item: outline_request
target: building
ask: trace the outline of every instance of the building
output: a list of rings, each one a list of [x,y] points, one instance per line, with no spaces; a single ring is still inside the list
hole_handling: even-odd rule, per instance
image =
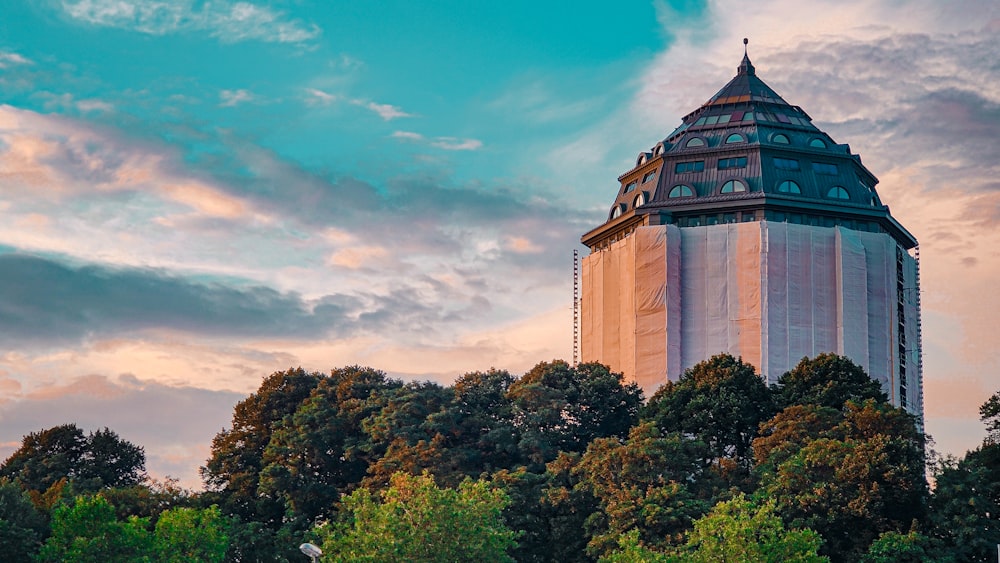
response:
[[[828,351],[849,357],[880,382],[893,403],[922,418],[919,280],[919,252],[916,239],[893,217],[876,192],[877,178],[863,165],[860,157],[816,127],[806,111],[785,101],[758,77],[746,53],[734,78],[704,104],[683,118],[684,123],[648,151],[640,152],[633,167],[618,178],[620,185],[606,222],[581,237],[592,252],[581,261],[580,340],[582,361],[601,361],[641,385],[648,397],[667,380],[676,380],[685,369],[723,351],[752,363],[770,384],[804,358]]]

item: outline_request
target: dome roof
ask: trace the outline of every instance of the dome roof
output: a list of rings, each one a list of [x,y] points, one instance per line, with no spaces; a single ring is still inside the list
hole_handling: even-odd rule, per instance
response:
[[[800,107],[789,103],[758,77],[746,51],[734,77],[705,103],[685,116],[675,130],[647,151],[640,152],[633,168],[619,176],[620,185],[607,222],[616,223],[638,215],[659,214],[662,221],[694,226],[738,216],[743,220],[784,220],[785,215],[821,225],[846,224],[875,230],[879,223],[891,222],[899,240],[909,249],[917,241],[890,217],[888,207],[883,205],[874,186],[879,182],[847,144],[839,144],[813,124],[809,115]]]

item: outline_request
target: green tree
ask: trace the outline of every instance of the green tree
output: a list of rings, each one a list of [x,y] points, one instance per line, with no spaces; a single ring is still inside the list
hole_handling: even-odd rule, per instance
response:
[[[867,551],[869,545],[883,532],[907,532],[914,520],[923,521],[926,513],[927,486],[924,476],[923,436],[916,430],[912,415],[886,404],[868,400],[862,406],[848,401],[840,422],[835,426],[823,429],[821,423],[808,422],[806,426],[817,432],[812,437],[796,436],[802,447],[774,447],[770,454],[781,458],[761,460],[762,486],[758,494],[776,501],[778,511],[790,526],[816,530],[826,540],[822,551],[836,561],[855,561]],[[813,413],[825,413],[821,408]]]
[[[15,483],[6,478],[0,478],[0,561],[11,563],[26,563],[32,561],[33,555],[37,552],[48,529],[48,525],[43,515],[36,509],[27,493]]]
[[[640,542],[638,530],[633,529],[627,533],[619,536],[617,549],[601,557],[598,563],[679,563],[684,560],[679,556],[653,550],[645,546]]]
[[[825,352],[811,359],[803,358],[796,367],[779,378],[775,392],[777,403],[780,409],[795,405],[805,405],[812,404],[840,410],[849,400],[860,404],[870,399],[879,402],[887,402],[888,398],[882,390],[880,384],[874,380],[859,366],[853,363],[849,358]]]
[[[286,525],[307,529],[317,520],[331,518],[335,511],[334,505],[341,495],[357,486],[367,474],[370,466],[383,454],[388,444],[377,447],[365,430],[366,420],[379,413],[403,385],[400,381],[387,378],[384,372],[359,365],[333,370],[330,376],[324,379],[294,413],[277,426],[264,453],[264,467],[260,476],[259,493],[277,499],[285,509],[282,517]]]
[[[740,563],[749,561],[765,563],[817,563],[829,560],[816,553],[822,542],[817,533],[811,530],[787,530],[775,511],[775,504],[770,501],[756,507],[741,494],[735,498],[716,505],[709,514],[694,523],[694,529],[688,536],[686,547],[682,552],[684,561],[713,563],[726,562]]]
[[[78,496],[73,504],[61,505],[54,510],[52,518],[52,533],[38,554],[38,562],[47,563],[138,563],[151,561],[153,550],[152,535],[146,530],[147,520],[134,517],[124,522],[117,520],[113,506],[101,496]]]
[[[941,563],[954,560],[950,557],[944,558],[932,556],[933,550],[930,546],[930,538],[914,531],[904,534],[893,532],[884,533],[872,543],[867,552],[861,559],[861,563],[924,563],[930,561]]]
[[[592,442],[573,472],[581,478],[575,488],[588,490],[599,500],[602,514],[590,519],[588,529],[594,535],[588,547],[592,554],[601,555],[613,548],[621,535],[632,529],[638,530],[643,545],[661,548],[682,541],[683,533],[691,527],[693,521],[706,513],[712,504],[708,501],[714,475],[708,475],[703,461],[707,448],[705,444],[675,433],[664,436],[651,421],[633,427],[625,443],[613,438],[596,439]]]
[[[258,494],[259,476],[264,466],[263,459],[265,450],[277,425],[287,416],[292,415],[303,401],[307,399],[323,378],[320,374],[306,372],[301,368],[274,373],[265,378],[256,392],[237,404],[234,409],[231,428],[220,432],[213,438],[210,457],[200,471],[207,488],[214,493],[211,499],[219,503],[224,512],[236,515],[245,520],[257,520],[272,527],[281,521],[284,507],[272,499]]]
[[[675,432],[693,436],[708,445],[708,461],[715,463],[724,474],[730,475],[730,482],[749,490],[750,485],[746,480],[754,464],[751,445],[761,422],[768,420],[775,412],[770,393],[762,378],[757,375],[753,366],[727,354],[721,354],[699,363],[684,372],[678,381],[665,383],[650,400],[643,413],[643,419],[652,421],[665,433]]]
[[[74,491],[81,492],[94,492],[106,488],[134,486],[145,480],[145,455],[142,448],[122,439],[114,432],[106,428],[87,435],[74,424],[65,424],[26,435],[22,440],[22,444],[0,467],[0,476],[18,480],[25,489],[38,497],[65,478],[71,483]]]
[[[595,363],[583,363],[574,367],[563,361],[541,362],[509,387],[508,396],[513,403],[514,423],[520,437],[519,447],[525,457],[534,465],[533,469],[541,471],[544,464],[554,459],[559,452],[582,452],[593,439],[614,436],[624,438],[637,419],[643,398],[641,389],[634,383],[624,384],[621,374],[611,373],[606,366]]]
[[[1000,443],[1000,391],[992,395],[989,399],[980,406],[979,412],[982,420],[987,426],[988,435],[986,441],[987,444],[995,444]]]
[[[453,386],[453,400],[442,411],[430,415],[427,422],[429,429],[441,437],[441,447],[447,450],[450,461],[458,473],[474,477],[504,469],[514,469],[522,463],[518,445],[520,438],[514,424],[513,403],[508,394],[509,388],[516,380],[508,371],[491,369],[485,372],[470,372],[460,377]]]
[[[504,562],[513,561],[506,552],[515,545],[514,533],[505,526],[500,513],[509,501],[503,491],[482,481],[466,481],[457,489],[439,489],[430,475],[416,476],[399,473],[392,477],[390,485],[377,499],[368,489],[360,488],[343,499],[343,508],[347,515],[347,522],[334,526],[317,528],[316,533],[322,537],[323,561],[378,562],[443,562],[465,561]]]
[[[43,493],[62,478],[78,478],[80,469],[84,466],[83,460],[87,447],[87,440],[83,431],[74,424],[65,424],[37,432],[30,433],[23,437],[21,446],[0,466],[0,476],[18,480],[24,489]]]
[[[217,563],[224,561],[229,544],[229,539],[226,532],[228,525],[217,506],[213,506],[205,509],[183,508],[173,508],[162,513],[155,526],[155,550],[157,563],[186,563],[190,562]]]

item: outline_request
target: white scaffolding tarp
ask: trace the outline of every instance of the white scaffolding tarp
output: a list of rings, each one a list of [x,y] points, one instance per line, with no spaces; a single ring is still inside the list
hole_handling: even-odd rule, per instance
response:
[[[889,390],[899,367],[896,346],[896,266],[894,241],[887,234],[764,221],[677,229],[674,225],[641,227],[627,237],[582,260],[582,360],[603,362],[638,382],[649,396],[667,379],[677,379],[684,369],[724,351],[751,363],[772,382],[804,358],[831,351],[851,357]],[[906,283],[914,283],[915,269],[912,258],[904,255]],[[919,400],[914,382],[913,403]]]

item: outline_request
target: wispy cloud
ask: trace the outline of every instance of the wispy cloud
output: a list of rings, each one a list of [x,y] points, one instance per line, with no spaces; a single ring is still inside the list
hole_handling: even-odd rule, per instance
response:
[[[237,42],[249,40],[283,43],[302,43],[316,38],[321,32],[318,26],[287,18],[283,12],[244,1],[217,0],[202,3],[191,0],[63,0],[62,8],[71,18],[91,25],[126,29],[153,35],[164,35],[173,33],[206,31],[223,42]]]
[[[329,105],[337,100],[337,96],[316,88],[306,88],[305,91],[307,95],[306,102],[308,105],[319,106],[324,106]]]
[[[0,69],[6,69],[12,66],[33,64],[30,60],[17,53],[6,51],[0,51]]]
[[[428,138],[419,133],[407,131],[395,131],[389,137],[411,142],[424,143],[437,148],[454,151],[469,151],[481,149],[483,144],[480,140],[474,139],[465,139],[453,137],[438,137]]]
[[[254,99],[254,95],[246,89],[238,89],[236,90],[224,90],[220,91],[219,96],[221,100],[220,107],[232,107],[242,103],[248,102]]]
[[[388,121],[399,118],[409,117],[413,117],[413,114],[407,113],[397,106],[386,104],[380,104],[375,102],[358,99],[351,100],[352,104],[364,107],[379,115],[383,120]]]

